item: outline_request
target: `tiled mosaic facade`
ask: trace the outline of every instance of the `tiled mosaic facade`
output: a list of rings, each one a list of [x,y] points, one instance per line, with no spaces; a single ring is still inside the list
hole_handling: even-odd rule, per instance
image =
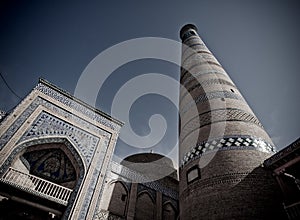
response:
[[[112,214],[108,211],[106,210],[102,210],[97,213],[96,214],[94,219],[97,220],[122,220],[125,219],[118,216]]]
[[[40,97],[36,97],[31,103],[14,122],[6,131],[1,137],[0,142],[0,150],[4,146],[18,129],[32,113],[36,110],[38,106],[43,106],[51,110],[56,112],[66,118],[71,118],[73,122],[79,123],[82,126],[88,127],[90,126],[92,130],[105,137],[105,139],[109,139],[111,134],[100,129],[93,125],[91,125],[84,120],[74,114],[71,113],[62,108],[55,105]],[[38,136],[37,131],[34,127],[39,125],[34,125],[31,130],[28,131],[28,133],[20,138],[19,143],[34,136]],[[59,135],[59,132],[55,131],[51,128],[50,121],[46,120],[42,126],[48,126],[49,130],[47,130],[49,135]],[[61,120],[56,122],[62,126],[66,126],[66,128],[60,130],[61,135],[66,135],[66,132],[70,133],[70,129],[67,129],[69,125]],[[42,122],[41,118],[39,123]],[[47,135],[46,133],[42,135]],[[45,117],[47,116],[42,116]]]
[[[104,125],[114,130],[119,131],[120,127],[119,123],[116,123],[116,120],[105,114],[96,109],[92,109],[91,107],[87,107],[87,104],[85,104],[79,100],[74,97],[73,97],[64,91],[63,90],[64,95],[63,93],[62,95],[62,90],[52,85],[51,87],[47,86],[47,82],[43,81],[37,85],[35,89],[40,91],[46,95],[53,98],[58,101],[74,110],[79,112]]]
[[[37,87],[27,96],[1,124],[0,139],[0,151],[2,163],[0,160],[0,175],[6,172],[7,168],[13,165],[19,157],[22,162],[26,161],[25,166],[37,175],[43,177],[41,169],[49,169],[53,170],[56,167],[54,162],[68,164],[65,156],[61,157],[58,150],[45,149],[48,153],[43,154],[46,161],[40,161],[37,170],[31,169],[36,160],[31,158],[41,154],[43,150],[38,151],[34,154],[24,154],[24,151],[29,147],[40,145],[44,147],[47,144],[63,144],[67,150],[78,166],[76,184],[66,209],[63,214],[62,219],[83,219],[93,217],[99,194],[103,185],[103,173],[105,173],[115,146],[115,142],[122,124],[122,123],[76,99],[69,94],[63,91],[43,80],[41,80]],[[49,150],[53,153],[58,152],[50,159],[44,155],[49,155]],[[57,169],[50,175],[60,175]],[[71,169],[64,170],[64,174],[70,173]],[[46,164],[53,162],[50,167]]]
[[[31,127],[24,135],[20,140],[20,142],[27,139],[31,139],[35,137],[50,136],[60,136],[69,137],[76,145],[80,150],[87,164],[90,164],[93,155],[97,145],[100,141],[99,137],[97,137],[83,130],[52,115],[46,112],[42,112],[33,123]]]

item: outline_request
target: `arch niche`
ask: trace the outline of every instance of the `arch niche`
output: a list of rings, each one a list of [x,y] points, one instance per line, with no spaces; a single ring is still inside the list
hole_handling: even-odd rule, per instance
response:
[[[3,170],[6,170],[10,167],[22,172],[33,175],[59,185],[63,186],[72,190],[72,192],[67,205],[64,210],[63,216],[66,217],[69,215],[71,209],[74,204],[77,194],[82,184],[86,170],[84,161],[76,148],[69,139],[62,137],[50,137],[48,138],[41,138],[29,140],[23,142],[16,146],[4,164]]]

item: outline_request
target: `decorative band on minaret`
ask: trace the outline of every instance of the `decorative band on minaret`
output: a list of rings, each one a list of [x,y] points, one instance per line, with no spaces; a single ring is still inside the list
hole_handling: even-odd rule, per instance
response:
[[[198,35],[196,25],[188,24],[181,29],[180,34],[182,41],[182,58],[180,82],[182,86],[180,93],[180,125],[179,144],[180,178],[180,207],[182,219],[241,219],[251,211],[254,217],[260,219],[262,215],[257,207],[265,202],[264,194],[257,191],[253,185],[255,181],[261,183],[257,178],[271,184],[273,180],[264,172],[258,174],[254,172],[266,158],[276,151],[272,141],[229,76]],[[238,185],[244,185],[253,189],[238,189]],[[244,199],[252,210],[247,209],[243,203]],[[271,209],[265,212],[269,213]]]

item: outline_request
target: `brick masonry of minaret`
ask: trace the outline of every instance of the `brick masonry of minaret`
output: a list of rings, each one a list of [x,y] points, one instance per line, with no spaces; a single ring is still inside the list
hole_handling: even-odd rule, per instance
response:
[[[234,84],[220,64],[208,49],[198,35],[196,27],[192,25],[187,25],[181,29],[181,38],[183,42],[182,53],[181,83],[180,100],[180,141],[179,160],[181,161],[179,194],[180,206],[180,219],[269,219],[273,216],[279,217],[283,215],[282,209],[279,202],[280,197],[279,190],[270,173],[261,167],[262,162],[274,152],[274,147],[270,138]]]

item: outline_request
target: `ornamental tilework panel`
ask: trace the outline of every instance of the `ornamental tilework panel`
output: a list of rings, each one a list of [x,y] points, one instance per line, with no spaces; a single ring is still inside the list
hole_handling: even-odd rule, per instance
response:
[[[79,219],[86,219],[86,216],[89,208],[91,204],[91,201],[94,195],[94,193],[96,186],[101,174],[100,175],[100,171],[103,167],[103,163],[97,165],[93,172],[92,178],[89,179],[89,186],[86,192],[84,197],[84,201],[81,209],[79,215]],[[107,149],[107,145],[103,144],[102,144],[101,148],[101,152],[99,156],[98,161],[103,161]],[[103,186],[102,184],[100,192],[103,190]],[[101,197],[101,192],[100,195]]]
[[[91,202],[94,192],[97,182],[98,181],[100,176],[100,172],[99,172],[102,167],[103,164],[102,163],[100,167],[100,164],[94,171],[91,179],[89,179],[89,188],[86,193],[85,195],[83,204],[79,215],[79,219],[86,219],[87,212],[91,204]],[[102,188],[103,190],[103,185]]]
[[[46,137],[48,138],[35,139],[21,144],[16,148],[15,149],[9,157],[1,167],[0,170],[0,174],[3,174],[8,168],[17,154],[25,148],[29,146],[46,144],[51,143],[51,144],[56,143],[60,143],[64,144],[74,157],[77,163],[80,168],[79,174],[79,178],[71,196],[69,200],[69,204],[73,204],[75,201],[76,195],[79,190],[81,184],[83,180],[84,174],[84,167],[83,163],[82,158],[74,148],[74,147],[66,138],[60,137]],[[64,215],[63,220],[69,214],[71,209],[71,205],[68,205]]]
[[[110,120],[100,115],[88,108],[81,104],[80,104],[73,99],[64,95],[45,85],[41,83],[39,83],[36,87],[35,89],[38,90],[43,93],[50,97],[51,97],[65,105],[77,111],[102,124],[116,131],[120,130],[120,125],[118,125]]]
[[[243,149],[258,150],[264,152],[270,153],[274,153],[275,151],[275,147],[270,144],[259,138],[247,136],[235,136],[237,137],[231,136],[233,137],[224,137],[222,138],[204,142],[198,144],[188,152],[186,153],[181,161],[181,166],[200,157],[207,152],[211,151],[222,150],[238,150],[240,149],[245,150]]]
[[[45,112],[42,112],[33,123],[31,127],[20,140],[20,142],[28,139],[32,139],[33,137],[54,136],[66,136],[70,138],[76,145],[83,155],[88,165],[90,162],[96,147],[99,141],[99,138],[83,130],[76,127],[75,126]]]
[[[66,183],[72,181],[76,181],[76,173],[75,169],[67,155],[60,149],[45,149],[43,150],[36,150],[29,152],[25,152],[23,156],[25,160],[29,163],[30,173],[34,175],[58,184]]]
[[[19,128],[31,114],[38,106],[39,104],[39,102],[32,102],[23,112],[13,123],[3,135],[1,136],[0,141],[0,151],[3,147],[10,139]]]
[[[16,148],[14,150],[9,157],[0,168],[0,174],[3,174],[11,164],[16,155],[20,152],[25,148],[30,146],[47,144],[52,143],[50,144],[58,143],[60,144],[61,143],[65,145],[70,152],[71,152],[75,159],[81,169],[80,170],[80,174],[83,178],[83,172],[84,166],[81,160],[82,158],[74,148],[74,147],[66,138],[62,137],[45,137],[47,138],[43,138],[31,140],[27,142],[25,142],[21,144]],[[24,159],[22,156],[21,159]]]
[[[104,210],[101,210],[95,214],[94,219],[97,220],[123,220],[125,219],[118,216],[112,214],[108,211]]]
[[[104,143],[107,144],[111,136],[111,133],[99,128],[71,113],[53,104],[48,101],[41,98],[42,97],[37,97],[23,112],[14,122],[2,136],[0,139],[0,150],[2,149],[4,145],[8,142],[13,135],[25,121],[35,110],[39,105],[43,106],[49,109],[66,118],[70,118],[75,122],[83,127],[87,128],[92,131],[104,137]],[[23,138],[22,136],[21,140],[22,142]]]

